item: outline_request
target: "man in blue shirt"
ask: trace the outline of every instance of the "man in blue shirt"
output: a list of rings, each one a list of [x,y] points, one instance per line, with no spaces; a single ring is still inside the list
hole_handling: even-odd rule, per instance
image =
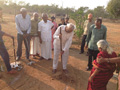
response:
[[[102,25],[102,20],[103,19],[99,18],[97,20],[96,18],[95,24],[91,25],[91,27],[90,28],[87,36],[86,43],[85,47],[87,48],[88,46],[88,51],[89,55],[88,60],[88,64],[87,71],[92,69],[92,58],[95,60],[97,56],[97,55],[99,52],[97,45],[97,43],[98,41],[103,39],[106,40],[106,34],[107,30],[106,26]]]

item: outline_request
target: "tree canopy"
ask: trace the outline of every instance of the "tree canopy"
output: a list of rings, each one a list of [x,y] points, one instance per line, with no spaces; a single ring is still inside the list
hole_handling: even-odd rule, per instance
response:
[[[108,13],[114,17],[115,18],[120,17],[120,0],[110,0],[108,4],[106,10],[107,8]]]

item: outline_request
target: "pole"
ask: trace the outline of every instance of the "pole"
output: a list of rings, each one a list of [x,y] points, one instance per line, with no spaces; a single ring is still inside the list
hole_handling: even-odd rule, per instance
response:
[[[14,54],[15,64],[16,66],[16,57],[15,46],[14,37],[13,39],[13,44]]]
[[[60,36],[61,34],[60,43],[60,51],[62,52],[62,37],[61,26],[60,28]],[[61,54],[61,65],[63,69],[62,58],[62,53]]]

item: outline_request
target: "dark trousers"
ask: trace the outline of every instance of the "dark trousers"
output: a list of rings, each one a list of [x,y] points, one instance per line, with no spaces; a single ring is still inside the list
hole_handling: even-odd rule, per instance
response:
[[[3,59],[8,72],[12,70],[11,69],[9,58],[9,55],[4,44],[5,43],[0,43],[0,54]]]
[[[29,54],[30,50],[30,36],[29,36],[25,38],[24,39],[23,35],[17,34],[17,40],[18,44],[17,53],[17,57],[20,58],[22,54],[22,43],[24,40],[24,44],[26,49],[26,58],[29,59],[30,52]]]
[[[92,68],[93,64],[92,66],[92,60],[95,60],[97,56],[97,54],[100,52],[97,50],[88,49],[89,56],[88,57],[88,67],[91,68]]]
[[[83,35],[82,39],[81,48],[81,53],[85,52],[84,51],[85,42],[87,35]]]

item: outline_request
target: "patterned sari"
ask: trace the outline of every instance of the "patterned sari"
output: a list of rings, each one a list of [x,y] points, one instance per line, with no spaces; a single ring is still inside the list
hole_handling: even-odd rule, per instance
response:
[[[92,81],[93,82],[88,82],[88,85],[87,90],[107,90],[106,86],[107,86],[108,81],[112,78],[113,74],[114,70],[115,72],[116,66],[115,64],[107,63],[98,64],[95,59],[93,62],[93,68],[92,68],[90,76],[91,76],[92,73],[97,69],[101,70],[99,71],[100,72],[96,74]],[[112,55],[110,55],[106,52],[101,51],[97,56],[98,58],[100,56],[104,58],[112,58],[117,57],[116,53],[114,52],[113,51]]]

